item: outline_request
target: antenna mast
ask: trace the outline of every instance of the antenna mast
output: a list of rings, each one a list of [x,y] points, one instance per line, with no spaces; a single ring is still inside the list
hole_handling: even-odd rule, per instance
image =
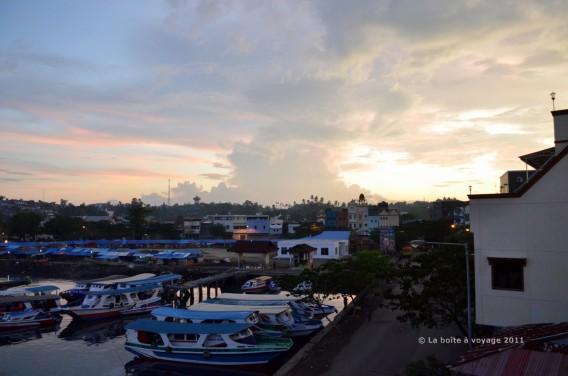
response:
[[[553,111],[555,111],[555,102],[556,94],[555,92],[551,92],[550,94],[551,100],[552,98]]]
[[[168,199],[167,203],[168,201],[168,206],[170,206],[170,197],[171,199],[170,192],[171,192],[170,185],[170,179],[168,179]]]

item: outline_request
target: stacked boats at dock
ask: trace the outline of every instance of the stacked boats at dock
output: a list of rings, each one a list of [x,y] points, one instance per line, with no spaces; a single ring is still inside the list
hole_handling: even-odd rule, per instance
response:
[[[153,309],[162,305],[162,299],[161,295],[165,286],[181,279],[181,276],[176,274],[166,274],[157,276],[149,273],[129,277],[113,279],[106,279],[95,281],[89,281],[88,288],[81,303],[79,304],[66,307],[66,312],[75,318],[84,319],[101,319],[120,316],[147,313]],[[86,284],[78,283],[76,287],[78,289]]]
[[[163,307],[152,310],[153,320],[140,320],[126,326],[127,336],[126,349],[134,354],[148,358],[189,363],[216,365],[250,365],[267,363],[292,347],[293,342],[290,338],[309,336],[323,327],[321,320],[314,319],[314,307],[309,303],[304,302],[305,297],[296,297],[284,294],[272,295],[222,294],[218,298],[210,299],[193,305],[186,309]],[[328,306],[322,309],[320,305],[321,312],[336,311]]]
[[[60,308],[60,296],[56,293],[59,287],[50,285],[33,285],[25,287],[15,287],[0,292],[0,331],[26,329],[52,326],[57,324],[62,320],[59,314]]]

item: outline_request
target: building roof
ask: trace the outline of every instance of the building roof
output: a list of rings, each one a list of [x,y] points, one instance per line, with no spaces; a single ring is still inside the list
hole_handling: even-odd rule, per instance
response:
[[[348,241],[350,238],[351,232],[349,231],[323,231],[323,232],[317,235],[311,237],[303,238],[306,240],[341,240]]]
[[[184,319],[197,320],[215,319],[222,320],[241,320],[243,321],[250,317],[254,312],[245,310],[239,311],[213,311],[215,310],[207,311],[197,311],[189,309],[179,309],[167,307],[160,307],[152,311],[151,314],[156,317],[172,317]]]
[[[304,243],[293,246],[287,250],[291,253],[307,253],[314,252],[318,249],[316,248]]]
[[[555,153],[555,147],[551,147],[546,149],[535,152],[520,156],[519,157],[522,161],[526,163],[532,167],[536,169],[540,169]]]
[[[272,253],[277,251],[277,246],[273,242],[269,241],[257,241],[241,240],[238,240],[227,250],[231,252],[244,253],[257,253],[261,254]]]
[[[520,197],[530,189],[534,185],[544,176],[561,160],[568,154],[568,147],[565,147],[561,152],[557,154],[552,157],[535,173],[531,176],[527,182],[514,192],[510,193],[496,194],[476,194],[468,195],[470,200],[481,199],[508,198],[516,198]]]
[[[505,351],[491,354],[490,356],[467,363],[452,367],[452,371],[465,375],[498,375],[505,376],[528,375],[539,375],[558,376],[565,375],[568,368],[568,354],[545,352],[522,349],[510,349]]]
[[[568,322],[554,324],[533,324],[502,330],[486,344],[477,346],[463,354],[458,362],[454,365],[453,370],[470,375],[485,375],[491,369],[491,374],[508,375],[526,374],[559,375],[558,371],[554,371],[556,366],[560,366],[564,370],[568,369]],[[506,338],[522,338],[522,343],[506,343]],[[532,372],[524,373],[531,370]]]

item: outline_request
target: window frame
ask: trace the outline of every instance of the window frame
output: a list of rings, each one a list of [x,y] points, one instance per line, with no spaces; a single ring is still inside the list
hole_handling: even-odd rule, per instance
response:
[[[527,262],[527,258],[517,258],[495,257],[487,257],[488,262],[491,268],[491,286],[492,290],[510,291],[523,292],[525,291],[525,269]],[[500,264],[505,264],[503,263],[515,264],[521,268],[521,284],[520,288],[512,288],[496,286],[496,279],[497,265]]]

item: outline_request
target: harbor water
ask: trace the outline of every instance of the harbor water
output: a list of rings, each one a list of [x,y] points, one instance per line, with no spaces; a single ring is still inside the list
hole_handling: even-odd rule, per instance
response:
[[[0,376],[31,376],[35,375],[64,376],[105,376],[196,375],[222,376],[227,375],[269,375],[304,344],[297,342],[291,352],[277,362],[265,368],[250,370],[220,368],[188,365],[139,359],[124,349],[125,337],[124,327],[127,323],[147,316],[137,316],[130,318],[88,322],[73,320],[69,315],[63,315],[63,319],[57,327],[49,329],[0,334]],[[34,283],[56,285],[61,291],[74,287],[74,282],[67,280],[51,280],[34,280]],[[343,307],[343,300],[339,297],[334,297],[325,303],[333,305],[340,311]],[[225,286],[224,292],[238,292],[238,287]],[[324,319],[322,323],[327,324],[329,320]],[[202,296],[206,299],[206,291]],[[334,318],[330,315],[330,321]]]

